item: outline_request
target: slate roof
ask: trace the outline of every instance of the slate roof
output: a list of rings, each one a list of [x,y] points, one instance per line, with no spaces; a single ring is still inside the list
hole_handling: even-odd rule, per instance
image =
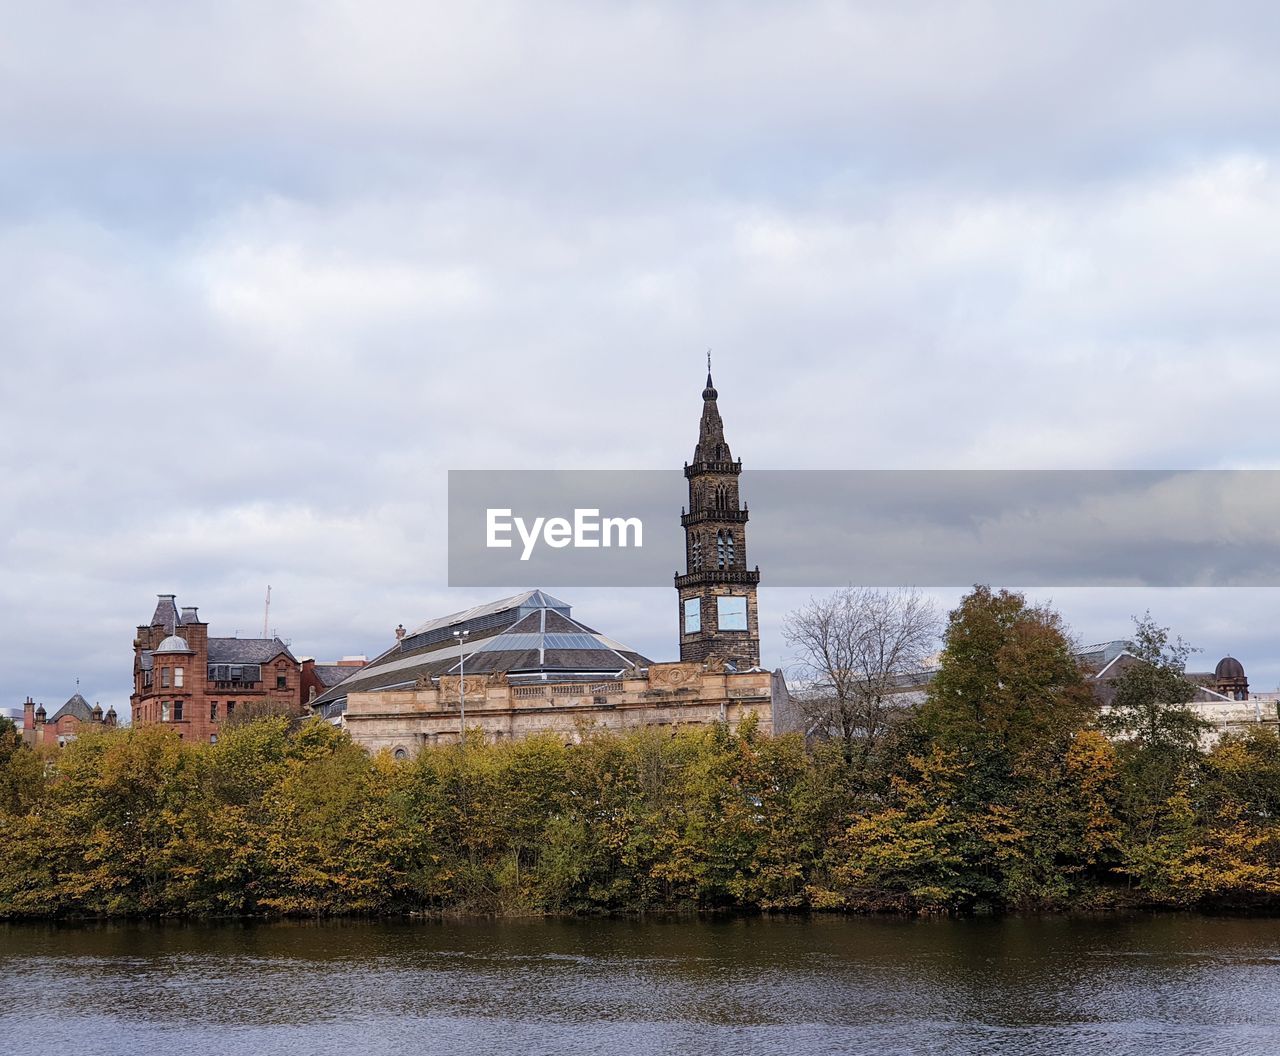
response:
[[[519,681],[611,678],[651,663],[646,657],[572,618],[570,605],[541,591],[533,590],[426,622],[363,668],[352,669],[349,677],[316,698],[312,706],[332,714],[331,704],[341,710],[348,693],[410,687],[420,679],[433,679],[458,672],[460,657],[468,674],[505,674]],[[452,632],[467,629],[468,636],[461,650]]]
[[[84,697],[77,692],[65,703],[61,707],[53,716],[46,720],[50,724],[55,724],[61,717],[70,716],[86,723],[92,721],[92,711]]]
[[[330,688],[338,684],[353,674],[364,668],[355,666],[334,664],[324,665],[317,664],[314,669],[316,676],[326,688]]]
[[[174,634],[179,620],[179,615],[175,603],[175,595],[158,595],[158,600],[156,608],[148,626],[159,626],[165,629],[166,636]]]
[[[262,664],[282,654],[292,660],[296,660],[288,647],[278,637],[267,639],[232,638],[208,638],[208,663]]]

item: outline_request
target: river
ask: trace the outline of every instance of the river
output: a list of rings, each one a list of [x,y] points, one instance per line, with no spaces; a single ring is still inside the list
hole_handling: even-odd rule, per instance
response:
[[[821,917],[810,920],[652,921],[608,920],[399,923],[340,922],[259,924],[42,926],[0,924],[0,1054],[73,1056],[297,1053],[312,1056],[490,1053],[622,1056],[651,1054],[1017,1054],[1280,1054],[1280,920],[1154,917],[918,921]]]

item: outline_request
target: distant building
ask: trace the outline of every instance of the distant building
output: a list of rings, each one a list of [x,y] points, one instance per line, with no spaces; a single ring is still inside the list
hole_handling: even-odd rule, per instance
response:
[[[194,607],[178,610],[174,594],[161,594],[150,623],[138,626],[134,644],[134,690],[131,700],[134,725],[162,723],[172,726],[186,740],[215,741],[222,725],[238,715],[275,711],[301,714],[311,693],[304,687],[302,666],[280,638],[209,637],[208,628]]]
[[[1265,724],[1277,726],[1277,712],[1273,703],[1263,704],[1268,695],[1273,701],[1276,695],[1250,694],[1243,666],[1236,658],[1228,656],[1220,660],[1213,672],[1189,672],[1185,674],[1191,697],[1187,707],[1210,726],[1204,740],[1209,745],[1224,733],[1238,732]],[[1120,640],[1089,647],[1077,654],[1077,659],[1092,684],[1095,697],[1104,709],[1110,706],[1115,696],[1115,685],[1126,669],[1143,662],[1130,652],[1131,643]]]
[[[303,693],[309,705],[319,696],[342,682],[368,663],[368,656],[344,656],[341,660],[325,664],[318,664],[313,658],[302,658],[301,663],[301,673]]]
[[[31,745],[56,744],[62,748],[86,729],[116,727],[117,715],[113,706],[104,713],[99,703],[90,708],[84,697],[77,692],[64,703],[51,717],[47,716],[44,704],[37,704],[29,695],[23,706],[22,735],[25,742]]]
[[[679,663],[657,663],[576,619],[567,603],[536,589],[423,623],[411,632],[398,627],[394,646],[313,699],[315,712],[346,727],[357,742],[372,750],[389,749],[397,756],[409,756],[425,745],[458,742],[464,710],[467,730],[479,730],[490,741],[548,732],[573,740],[588,731],[730,722],[754,716],[762,733],[772,733],[788,698],[781,674],[761,670],[756,592],[760,570],[746,568],[746,510],[739,501],[738,480],[742,462],[732,460],[717,405],[717,392],[708,373],[694,461],[685,465],[691,504],[681,517],[686,536],[686,570],[674,580],[679,600]]]

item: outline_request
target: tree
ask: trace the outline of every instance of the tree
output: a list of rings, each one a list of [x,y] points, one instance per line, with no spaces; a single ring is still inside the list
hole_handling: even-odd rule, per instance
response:
[[[797,700],[808,731],[836,737],[843,743],[846,763],[860,755],[863,761],[877,744],[894,714],[900,710],[905,681],[921,672],[937,644],[940,622],[932,601],[914,589],[887,591],[848,587],[824,598],[813,597],[805,606],[789,614],[783,624],[784,638],[795,651],[795,671],[808,688],[797,692]]]
[[[1198,688],[1185,677],[1186,659],[1194,650],[1179,637],[1171,641],[1169,628],[1157,626],[1148,611],[1142,618],[1135,617],[1135,634],[1128,651],[1134,659],[1113,682],[1114,696],[1100,720],[1100,726],[1114,737],[1130,741],[1139,749],[1161,751],[1184,756],[1194,754],[1199,748],[1201,734],[1209,727],[1188,707]]]
[[[1062,748],[1071,735],[1088,721],[1094,710],[1093,698],[1080,672],[1060,616],[1049,607],[1028,605],[1023,595],[979,585],[961,600],[959,607],[951,613],[937,674],[930,683],[921,714],[922,725],[937,742],[976,757],[998,755],[1006,766],[1023,754],[1045,747]]]

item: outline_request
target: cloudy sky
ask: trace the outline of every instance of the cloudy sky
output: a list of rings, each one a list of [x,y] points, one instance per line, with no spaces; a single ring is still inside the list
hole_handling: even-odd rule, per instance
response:
[[[69,3],[0,4],[0,469],[0,706],[62,701],[75,690],[120,709],[128,700],[133,630],[166,591],[199,608],[215,634],[259,634],[266,584],[273,585],[272,625],[302,655],[376,654],[394,629],[484,600],[494,592],[449,590],[444,555],[445,473],[451,468],[665,468],[692,455],[705,348],[712,346],[729,440],[749,466],[776,468],[1275,468],[1280,441],[1280,136],[1280,29],[1268,3],[719,3]],[[1262,690],[1280,683],[1280,593],[1240,590],[1045,591],[1085,641],[1120,637],[1143,608],[1216,657],[1234,651]],[[665,582],[648,590],[571,592],[579,617],[659,659],[675,654],[675,594]],[[761,589],[766,661],[785,662],[778,622],[805,594]]]

